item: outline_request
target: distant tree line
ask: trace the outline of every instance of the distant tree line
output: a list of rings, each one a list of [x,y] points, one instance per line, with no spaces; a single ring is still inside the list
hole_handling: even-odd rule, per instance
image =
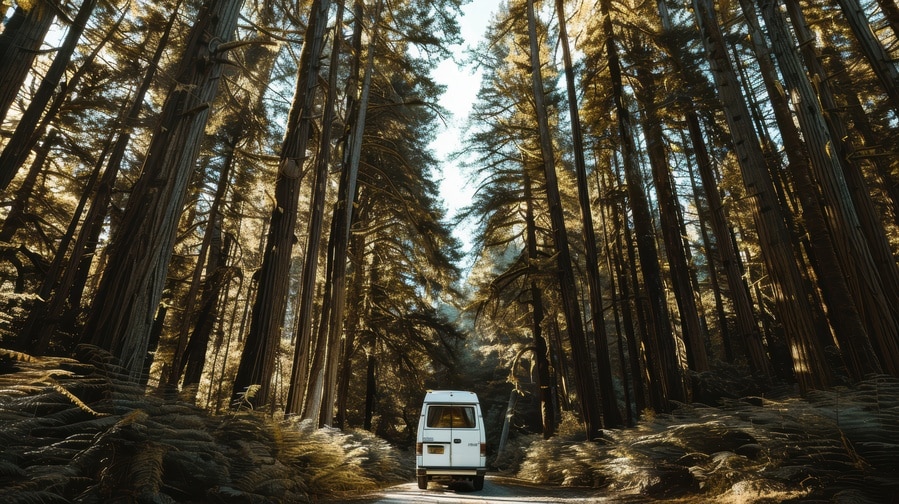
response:
[[[81,343],[103,348],[122,362],[134,382],[187,395],[213,412],[235,405],[300,416],[325,425],[361,425],[391,439],[409,435],[417,419],[417,404],[425,387],[474,386],[467,368],[480,360],[507,369],[516,390],[534,393],[545,438],[554,434],[561,409],[576,411],[590,440],[607,428],[633,424],[644,410],[668,411],[678,403],[713,399],[715,373],[734,373],[761,387],[787,381],[803,392],[854,382],[875,374],[899,375],[899,128],[899,11],[891,0],[689,2],[502,2],[469,62],[483,71],[482,85],[457,156],[478,189],[473,203],[451,222],[438,192],[437,159],[429,148],[446,112],[436,103],[443,90],[429,75],[459,39],[460,0],[252,2],[233,0],[130,2],[14,1],[0,31],[0,191],[0,288],[3,292],[2,345],[31,353],[70,354]],[[466,223],[475,228],[473,261],[463,286],[461,246],[451,229]]]

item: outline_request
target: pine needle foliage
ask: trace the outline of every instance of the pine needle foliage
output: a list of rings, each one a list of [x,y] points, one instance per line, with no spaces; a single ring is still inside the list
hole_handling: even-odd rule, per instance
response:
[[[128,380],[122,368],[102,350],[87,346],[79,350],[79,359],[32,356],[0,349],[0,493],[5,503],[130,502],[161,503],[190,502],[313,502],[349,491],[372,490],[384,484],[411,480],[411,472],[391,445],[367,433],[323,429],[291,419],[279,421],[243,408],[218,417],[177,399],[154,396]]]
[[[899,492],[899,380],[880,376],[868,379],[855,387],[813,392],[804,397],[767,398],[758,396],[723,400],[716,408],[698,403],[681,405],[669,415],[646,414],[637,428],[605,431],[603,439],[588,444],[572,435],[561,435],[549,440],[531,438],[515,471],[519,477],[539,483],[606,488],[619,494],[687,502],[788,502],[792,501],[851,502],[890,502]]]

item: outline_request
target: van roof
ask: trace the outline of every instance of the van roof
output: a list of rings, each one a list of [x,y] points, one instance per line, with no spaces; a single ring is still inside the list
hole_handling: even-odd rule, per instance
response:
[[[424,402],[437,402],[460,403],[479,403],[476,393],[470,391],[450,390],[432,390],[427,392],[425,397]]]

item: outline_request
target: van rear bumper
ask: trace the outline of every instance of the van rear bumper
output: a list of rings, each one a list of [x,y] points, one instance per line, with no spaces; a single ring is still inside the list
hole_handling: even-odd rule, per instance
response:
[[[487,471],[486,468],[479,468],[441,467],[423,468],[419,467],[416,470],[416,476],[481,476],[485,475]]]

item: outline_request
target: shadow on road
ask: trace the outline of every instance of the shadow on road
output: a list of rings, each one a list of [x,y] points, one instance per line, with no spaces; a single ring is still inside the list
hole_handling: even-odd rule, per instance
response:
[[[536,485],[512,478],[497,476],[488,476],[482,491],[475,491],[469,482],[454,482],[445,484],[436,482],[430,482],[427,490],[420,490],[415,483],[408,483],[384,489],[378,492],[356,498],[326,501],[330,504],[344,503],[349,504],[431,504],[473,504],[550,503],[567,504],[625,502],[635,503],[642,501],[613,498],[596,489]]]

